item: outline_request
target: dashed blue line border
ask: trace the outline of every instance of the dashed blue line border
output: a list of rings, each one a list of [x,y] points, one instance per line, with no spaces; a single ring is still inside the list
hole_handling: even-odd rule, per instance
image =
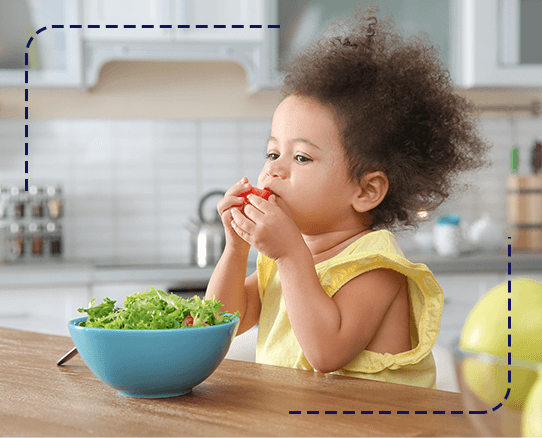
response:
[[[439,410],[427,411],[411,411],[399,410],[397,411],[360,411],[360,415],[390,415],[394,414],[399,415],[445,415],[446,411]],[[85,26],[89,29],[99,29],[103,27],[107,29],[135,29],[139,26],[130,24],[118,25],[89,25]],[[172,25],[140,25],[139,28],[144,29],[169,29],[176,28]],[[83,25],[72,24],[74,25],[52,25],[51,29],[83,29]],[[29,142],[28,141],[29,136],[28,121],[25,124],[25,157],[28,157]],[[28,105],[29,97],[29,90],[25,87],[25,120],[29,120],[29,109]],[[217,28],[226,29],[227,25],[220,25],[195,25],[194,28],[199,29]],[[266,28],[262,25],[231,25],[231,29],[256,28]],[[480,411],[468,411],[468,415],[488,414],[487,410]],[[307,410],[306,415],[320,415],[320,411],[316,410]],[[464,415],[465,411],[455,411],[451,410],[450,415]],[[31,36],[26,44],[26,48],[29,49],[35,37]],[[349,411],[343,410],[342,415],[355,415],[357,411]],[[324,411],[324,415],[338,415],[338,411]],[[302,411],[289,410],[289,414],[294,415],[301,415]],[[192,25],[176,25],[180,29],[190,29]],[[267,25],[267,29],[279,29],[281,25]],[[29,61],[28,52],[25,52],[25,66],[29,66]],[[25,71],[25,84],[28,84],[29,75],[27,68]],[[512,253],[511,244],[508,244],[508,257],[510,260]],[[508,275],[511,276],[512,272],[511,262],[509,260],[508,265]],[[48,28],[45,26],[36,31],[37,36]],[[494,411],[502,407],[502,402],[491,408]],[[28,175],[28,160],[25,160],[25,174]],[[511,391],[509,386],[504,399],[508,399]],[[508,281],[508,293],[511,293],[511,278]],[[508,298],[508,311],[511,312],[511,298]],[[508,316],[508,329],[511,330],[511,316]],[[508,333],[508,347],[511,348],[511,335]],[[508,383],[511,384],[511,370],[508,370]],[[28,178],[25,178],[25,191],[28,191]],[[508,354],[508,365],[511,365],[511,351]]]
[[[370,415],[374,414],[385,415],[390,415],[394,413],[398,415],[407,415],[411,414],[420,415],[445,415],[447,411],[408,411],[400,410],[398,411],[360,411],[360,415]],[[323,413],[327,415],[337,415],[339,411],[324,411]],[[449,414],[456,415],[462,415],[465,413],[462,411],[455,411],[451,410]],[[342,415],[352,415],[356,414],[356,411],[342,411]],[[469,411],[469,414],[487,414],[487,411]],[[311,415],[319,415],[321,411],[306,411],[306,414]],[[296,415],[302,414],[302,411],[289,411],[289,414]]]

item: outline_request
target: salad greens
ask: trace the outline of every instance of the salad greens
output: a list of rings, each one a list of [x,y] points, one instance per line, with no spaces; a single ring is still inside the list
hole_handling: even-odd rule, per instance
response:
[[[116,301],[105,298],[101,304],[94,306],[95,297],[91,299],[89,308],[78,308],[79,312],[88,314],[87,320],[79,323],[80,326],[96,328],[119,329],[166,329],[199,327],[223,324],[231,322],[235,317],[240,315],[239,310],[233,315],[219,312],[222,305],[213,295],[211,300],[203,300],[199,297],[195,296],[187,300],[151,287],[150,291],[140,292],[127,296],[122,309],[115,308]]]

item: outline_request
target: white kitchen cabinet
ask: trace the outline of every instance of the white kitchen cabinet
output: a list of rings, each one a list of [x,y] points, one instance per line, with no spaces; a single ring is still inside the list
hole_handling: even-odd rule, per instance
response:
[[[542,25],[542,2],[538,0],[413,0],[406,1],[390,0],[372,0],[370,4],[380,7],[381,18],[390,13],[398,27],[408,36],[423,31],[428,35],[430,40],[439,50],[441,59],[447,66],[455,86],[459,88],[542,88]],[[326,0],[302,0],[295,2],[287,0],[278,0],[278,5],[281,28],[279,44],[280,57],[288,60],[303,46],[319,37],[326,26],[338,18],[350,18],[360,1],[355,0],[345,0],[341,2],[330,2]]]
[[[120,42],[153,41],[169,41],[188,42],[263,41],[265,27],[265,0],[160,0],[118,0],[113,2],[106,0],[84,0],[84,25],[83,36],[86,41],[116,41]]]
[[[114,1],[108,0],[83,0],[83,21],[84,25],[83,36],[84,40],[131,41],[157,41],[171,40],[174,35],[173,28],[159,27],[165,25],[173,26],[172,9],[177,0],[118,0]]]
[[[0,2],[0,87],[51,88],[61,88],[80,87],[83,83],[83,67],[81,41],[80,16],[79,2],[70,0],[30,0],[28,1]]]
[[[423,31],[428,35],[432,43],[438,46],[440,58],[447,66],[450,62],[450,2],[455,0],[410,0],[406,1],[390,0],[373,0],[369,2],[361,2],[357,0],[343,0],[339,2],[334,2],[327,0],[299,0],[295,2],[288,0],[277,0],[280,29],[278,51],[280,59],[289,62],[306,45],[316,40],[331,23],[338,19],[353,19],[354,12],[358,6],[366,7],[370,4],[378,7],[380,11],[378,17],[383,19],[390,14],[397,27],[407,35],[412,35]],[[277,72],[274,77],[279,78],[281,72]]]
[[[182,0],[174,1],[176,31],[175,35],[177,41],[196,41],[207,42],[214,41],[223,43],[227,41],[258,42],[263,42],[266,28],[268,24],[276,24],[266,22],[265,5],[265,0],[200,0],[196,1]],[[181,27],[189,25],[189,28]]]
[[[100,69],[108,62],[123,60],[174,61],[235,61],[242,65],[247,73],[250,89],[255,91],[269,85],[277,58],[278,30],[267,26],[277,23],[276,0],[168,0],[164,2],[145,0],[118,0],[116,8],[103,6],[112,3],[104,0],[86,0],[85,17],[86,28],[84,32],[83,50],[85,63],[85,88],[93,87],[98,81]],[[119,12],[124,9],[131,10],[128,16],[132,23]],[[124,24],[137,26],[133,29],[124,28]],[[149,17],[150,23],[143,22],[141,17]],[[108,23],[120,27],[106,29]],[[155,26],[144,30],[143,25]],[[87,28],[91,24],[101,28]],[[161,28],[162,24],[172,28]]]
[[[452,0],[452,32],[451,36],[452,56],[452,75],[456,84],[463,88],[500,87],[516,87],[537,88],[542,87],[542,53],[541,49],[542,31],[540,24],[542,17],[542,2],[529,0]]]
[[[0,289],[0,326],[10,328],[57,335],[69,336],[67,325],[68,321],[83,316],[76,309],[87,306],[89,299],[89,288],[85,286],[64,286],[60,287],[54,286],[47,287],[16,287]]]

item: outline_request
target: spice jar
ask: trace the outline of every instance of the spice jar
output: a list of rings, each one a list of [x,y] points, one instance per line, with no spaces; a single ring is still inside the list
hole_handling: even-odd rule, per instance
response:
[[[57,186],[47,186],[47,197],[48,195],[47,205],[49,217],[53,219],[59,219],[62,215],[62,208],[61,189]]]
[[[50,248],[50,255],[54,257],[58,257],[62,255],[62,245],[61,226],[53,222],[49,222],[46,226],[48,239]]]
[[[0,221],[0,264],[7,263],[11,259],[10,255],[10,251],[9,236],[10,236],[9,223],[6,221]]]
[[[10,224],[10,237],[9,239],[11,244],[10,246],[12,259],[15,259],[24,257],[25,238],[24,237],[24,226],[15,222]]]
[[[31,249],[32,255],[37,256],[42,256],[44,252],[43,237],[43,226],[35,223],[31,223],[28,225],[28,229],[30,237],[31,245]]]
[[[28,191],[30,196],[29,197],[29,201],[30,213],[31,217],[36,218],[42,218],[44,215],[43,189],[43,188],[33,185],[30,186]]]
[[[22,191],[18,186],[13,186],[10,188],[11,202],[13,209],[13,219],[20,219],[24,218],[25,214],[26,195],[23,188]]]
[[[0,186],[0,219],[3,219],[7,217],[8,211],[8,203],[9,193],[7,188],[5,187]]]

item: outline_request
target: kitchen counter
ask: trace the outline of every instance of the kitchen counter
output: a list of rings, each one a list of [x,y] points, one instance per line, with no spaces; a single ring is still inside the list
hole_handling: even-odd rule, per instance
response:
[[[184,264],[162,264],[148,263],[107,265],[65,260],[41,263],[17,263],[0,265],[0,287],[10,287],[79,285],[86,286],[98,284],[121,282],[166,282],[173,285],[187,283],[204,283],[208,281],[213,271],[213,267],[201,268]],[[524,272],[542,272],[542,253],[529,253],[513,252],[510,259],[505,251],[500,253],[476,253],[468,254],[455,258],[448,258],[431,255],[406,254],[407,258],[413,262],[426,264],[434,274],[454,274],[495,273],[506,274],[508,270],[508,262],[512,262],[512,270],[515,275]],[[257,268],[253,260],[247,267],[247,273],[252,273]]]
[[[406,254],[406,257],[414,263],[425,263],[434,274],[459,274],[484,273],[482,274],[495,273],[506,274],[508,271],[508,263],[511,262],[513,273],[528,272],[542,272],[542,253],[513,251],[510,258],[507,252],[502,251],[497,253],[477,253],[475,252],[462,255],[458,257],[440,257],[436,254],[428,255]]]
[[[469,415],[492,415],[471,413],[463,410],[460,394],[442,391],[232,360],[225,360],[210,377],[186,395],[162,399],[142,399],[123,397],[95,377],[78,355],[61,368],[55,362],[74,345],[71,338],[0,328],[0,392],[6,396],[0,398],[0,435],[5,436],[385,436],[477,436],[469,421]]]
[[[174,286],[178,284],[206,284],[211,277],[214,267],[201,268],[187,264],[129,264],[107,265],[95,264],[88,262],[65,261],[41,262],[0,265],[0,287],[55,286],[87,286],[99,284],[107,284],[123,282],[165,282]],[[255,263],[249,264],[246,271],[250,273],[256,269]]]

